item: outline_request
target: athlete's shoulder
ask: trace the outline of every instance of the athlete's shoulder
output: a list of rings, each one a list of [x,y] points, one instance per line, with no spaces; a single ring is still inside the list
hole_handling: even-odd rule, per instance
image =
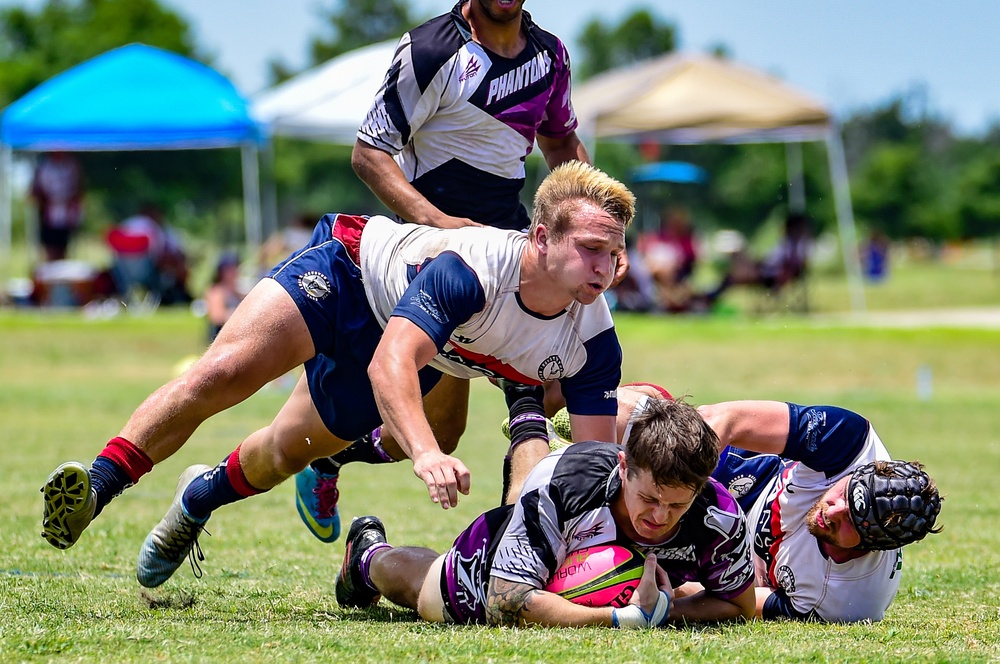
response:
[[[564,507],[572,511],[588,506],[596,497],[598,501],[603,500],[611,471],[618,463],[618,453],[622,448],[615,444],[593,441],[575,443],[547,456],[536,467],[546,468],[538,479],[549,485],[551,493],[553,486],[559,495]]]
[[[691,509],[695,513],[701,513],[698,521],[717,534],[722,533],[725,537],[741,536],[745,534],[746,520],[743,512],[739,505],[724,486],[713,478],[709,478],[702,490],[696,498]]]
[[[460,27],[453,12],[449,13],[431,19],[408,32],[403,42],[408,41],[410,50],[410,62],[413,68],[415,77],[421,90],[426,89],[430,82],[444,66],[453,60],[458,52],[468,43],[469,38]]]

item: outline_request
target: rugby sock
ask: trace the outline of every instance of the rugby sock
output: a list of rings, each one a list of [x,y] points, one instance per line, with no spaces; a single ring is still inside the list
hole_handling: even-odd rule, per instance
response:
[[[141,477],[152,469],[153,463],[146,453],[129,441],[120,437],[114,437],[97,457],[91,467],[91,485],[96,497],[95,516],[100,513],[107,504],[126,489],[139,481]]]
[[[330,460],[338,466],[353,462],[361,462],[369,464],[380,464],[397,462],[384,449],[381,442],[381,427],[377,427],[370,433],[363,436],[355,441],[349,446],[331,457]],[[314,465],[314,469],[321,470]]]
[[[362,579],[368,588],[374,591],[378,592],[379,590],[372,581],[370,575],[370,568],[373,555],[377,552],[387,549],[391,549],[393,547],[384,541],[373,545],[362,553],[359,564]]]
[[[220,507],[266,491],[254,487],[248,482],[239,462],[239,454],[240,446],[221,462],[216,467],[207,477],[203,475],[197,477],[187,487],[182,498],[183,507],[189,516],[198,521],[206,521],[213,511]]]

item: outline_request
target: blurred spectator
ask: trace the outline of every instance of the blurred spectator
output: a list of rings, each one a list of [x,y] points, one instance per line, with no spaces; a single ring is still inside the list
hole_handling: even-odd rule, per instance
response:
[[[888,238],[883,232],[875,230],[871,233],[867,241],[862,247],[861,258],[864,275],[869,281],[880,282],[888,276],[890,243]]]
[[[66,259],[70,241],[80,225],[82,218],[83,179],[79,161],[73,156],[64,152],[52,152],[42,156],[34,173],[31,189],[31,194],[37,204],[39,240],[47,262]]]
[[[651,312],[659,310],[658,296],[656,286],[643,261],[636,249],[629,250],[630,258],[630,269],[616,286],[608,292],[608,301],[614,310],[642,312]]]
[[[660,309],[673,312],[688,311],[692,295],[689,281],[697,263],[698,253],[689,211],[685,208],[673,206],[663,211],[658,230],[641,234],[638,239],[637,246],[644,267],[655,286]]]
[[[157,206],[148,203],[142,205],[138,214],[128,217],[109,233],[108,240],[115,254],[114,271],[122,293],[129,293],[137,286],[142,286],[163,305],[190,303],[192,299],[187,286],[189,270],[187,257],[179,236],[164,223],[162,212]]]
[[[215,339],[222,327],[245,296],[239,285],[239,259],[234,253],[225,253],[220,257],[211,284],[207,290],[204,297],[209,326],[208,339],[210,343]]]
[[[309,241],[320,215],[306,213],[293,217],[288,225],[274,232],[264,243],[261,247],[259,255],[259,267],[262,271],[266,272],[295,251],[304,247]]]
[[[802,213],[792,212],[787,215],[782,239],[774,250],[763,260],[755,260],[744,251],[740,251],[733,254],[728,270],[717,288],[708,294],[709,300],[713,302],[732,285],[753,285],[776,291],[786,284],[804,278],[812,245],[811,223],[808,216]]]

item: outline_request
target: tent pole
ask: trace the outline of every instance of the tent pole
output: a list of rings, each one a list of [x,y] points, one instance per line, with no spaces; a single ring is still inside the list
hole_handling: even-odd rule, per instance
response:
[[[12,187],[11,183],[12,157],[12,148],[3,144],[0,148],[0,262],[4,266],[0,278],[6,279],[10,276],[7,272],[11,262],[12,244]]]
[[[805,187],[804,183],[803,168],[802,143],[798,142],[787,142],[785,146],[789,194],[789,210],[793,212],[805,212],[806,208]]]
[[[275,173],[275,145],[273,138],[268,140],[263,149],[262,160],[263,164],[260,177],[262,184],[262,218],[263,232],[261,236],[262,241],[278,230],[277,195]]]
[[[852,208],[849,181],[842,141],[838,125],[832,122],[826,140],[827,151],[835,201],[843,257],[853,311],[865,311],[866,307],[865,296],[858,250],[856,228]]]
[[[262,242],[261,231],[261,207],[258,156],[257,144],[246,142],[241,145],[242,169],[243,175],[244,210],[246,235],[247,260],[251,261],[256,265],[257,255]]]

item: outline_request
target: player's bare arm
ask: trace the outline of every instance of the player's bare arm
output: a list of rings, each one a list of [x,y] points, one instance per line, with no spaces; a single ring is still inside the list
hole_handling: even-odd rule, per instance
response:
[[[755,587],[755,607],[754,614],[757,619],[763,619],[763,610],[766,602],[773,592],[770,588],[762,587]]]
[[[554,593],[538,589],[530,585],[491,577],[487,593],[487,618],[491,624],[504,625],[535,625],[568,627],[597,626],[650,627],[648,616],[659,615],[657,626],[665,623],[666,613],[657,613],[657,607],[669,612],[669,602],[662,598],[663,593],[670,595],[669,582],[665,571],[657,565],[655,556],[649,555],[645,561],[643,575],[626,609],[616,609],[609,607],[591,607],[574,603]],[[628,624],[637,620],[645,624]],[[619,617],[616,624],[616,610]]]
[[[726,599],[719,597],[704,590],[682,597],[676,598],[671,614],[671,621],[689,621],[699,622],[703,621],[718,622],[739,619],[750,619],[754,617],[756,606],[755,588],[751,585],[742,594],[730,599]]]
[[[530,585],[491,577],[487,593],[486,611],[489,624],[512,626],[525,626],[532,625],[573,627],[595,625],[611,626],[613,610],[609,607],[588,607],[575,604],[553,593],[538,589]]]
[[[517,583],[495,578],[491,578],[488,589],[486,605],[488,623],[503,626],[517,626],[529,623],[522,616],[527,614],[531,596],[542,591],[529,585]]]
[[[616,417],[612,415],[605,416],[591,415],[576,415],[570,414],[570,421],[574,442],[588,441],[593,440],[612,443],[617,442]]]
[[[536,140],[550,170],[568,161],[575,160],[591,164],[591,159],[584,145],[574,131],[562,138],[549,138],[540,134],[536,134]]]
[[[450,216],[445,214],[432,204],[412,186],[390,154],[358,139],[352,152],[352,166],[357,175],[387,207],[402,218],[415,223],[443,228],[455,228],[480,225],[470,219]]]
[[[772,401],[733,401],[715,404],[699,406],[698,411],[719,437],[720,448],[731,445],[747,450],[763,453],[780,454],[784,451],[790,426],[788,405],[782,402]]]
[[[459,492],[468,495],[470,486],[470,473],[461,461],[442,452],[439,447],[424,413],[417,372],[429,362],[437,352],[433,340],[421,329],[409,320],[395,316],[390,319],[369,368],[369,375],[378,407],[384,422],[399,446],[413,462],[415,474],[426,483],[431,500],[446,509],[457,505]]]

